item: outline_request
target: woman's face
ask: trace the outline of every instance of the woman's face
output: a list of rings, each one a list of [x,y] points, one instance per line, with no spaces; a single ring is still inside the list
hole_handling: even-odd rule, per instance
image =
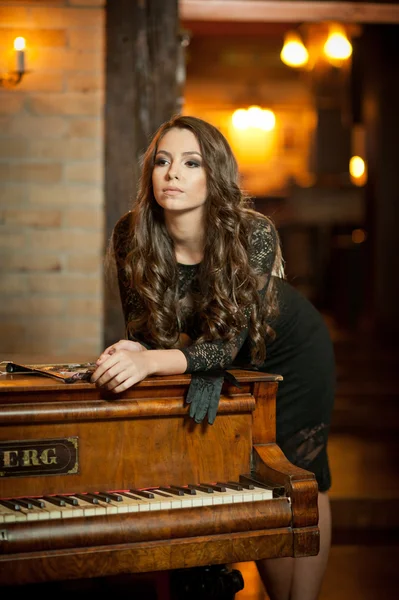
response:
[[[165,211],[175,212],[180,211],[197,211],[202,215],[207,196],[207,179],[199,144],[196,137],[190,130],[177,128],[168,130],[159,142],[156,154],[152,176],[152,180],[154,195],[157,202]]]

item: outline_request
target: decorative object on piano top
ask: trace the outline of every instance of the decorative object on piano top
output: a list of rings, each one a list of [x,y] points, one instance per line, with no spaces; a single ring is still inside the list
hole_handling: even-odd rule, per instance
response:
[[[89,382],[92,374],[96,367],[96,363],[76,363],[62,364],[58,363],[50,364],[27,364],[23,365],[10,361],[7,362],[3,361],[0,365],[5,364],[5,373],[24,374],[29,374],[50,377],[66,383],[73,383],[81,381]]]

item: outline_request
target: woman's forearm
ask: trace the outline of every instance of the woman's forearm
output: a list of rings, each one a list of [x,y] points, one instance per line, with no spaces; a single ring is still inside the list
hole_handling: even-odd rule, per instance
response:
[[[185,355],[179,349],[168,349],[164,350],[150,350],[146,351],[147,357],[149,360],[149,375],[176,375],[185,373],[187,366],[187,361]]]

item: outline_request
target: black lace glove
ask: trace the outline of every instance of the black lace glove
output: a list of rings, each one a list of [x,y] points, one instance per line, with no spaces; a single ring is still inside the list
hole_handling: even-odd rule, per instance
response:
[[[193,373],[191,377],[191,382],[188,391],[186,399],[187,404],[190,404],[189,416],[197,423],[201,423],[207,414],[209,425],[213,424],[217,414],[222,386],[225,379],[237,387],[241,388],[241,386],[232,374],[222,369],[216,371],[200,372]]]

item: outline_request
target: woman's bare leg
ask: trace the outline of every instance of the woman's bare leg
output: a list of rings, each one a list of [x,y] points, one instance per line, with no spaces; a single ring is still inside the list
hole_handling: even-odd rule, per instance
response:
[[[329,497],[326,493],[319,493],[318,497],[320,542],[320,550],[317,556],[301,558],[292,558],[270,559],[257,562],[258,570],[267,592],[271,600],[317,600],[326,568],[331,544],[331,517]]]

